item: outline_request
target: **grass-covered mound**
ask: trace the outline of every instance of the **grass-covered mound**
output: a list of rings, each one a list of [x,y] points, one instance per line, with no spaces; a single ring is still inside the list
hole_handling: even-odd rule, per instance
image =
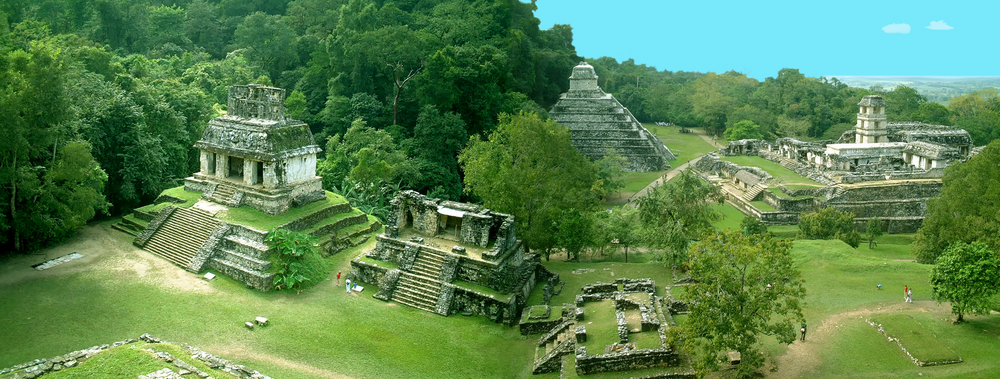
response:
[[[249,226],[259,230],[266,231],[316,212],[331,205],[341,204],[347,202],[345,198],[330,191],[326,191],[326,199],[309,203],[299,207],[293,207],[283,213],[276,215],[271,215],[245,205],[235,208],[229,208],[226,212],[221,212],[215,216],[226,222]]]
[[[177,366],[155,356],[156,353],[166,353],[176,359],[180,359],[185,363],[215,378],[221,379],[228,378],[235,378],[235,376],[224,371],[210,368],[208,364],[198,359],[192,358],[190,352],[186,349],[170,343],[150,343],[138,341],[108,348],[72,367],[63,367],[56,371],[50,371],[41,377],[48,379],[74,379],[111,378],[133,378],[167,368],[178,374],[181,370]],[[12,379],[23,373],[20,370],[0,375],[0,379]],[[186,378],[200,378],[192,372],[182,376]]]
[[[915,320],[911,315],[903,313],[892,313],[872,316],[871,321],[882,328],[886,336],[897,339],[902,348],[921,365],[931,365],[961,362],[961,358],[945,344],[943,343],[924,326]]]

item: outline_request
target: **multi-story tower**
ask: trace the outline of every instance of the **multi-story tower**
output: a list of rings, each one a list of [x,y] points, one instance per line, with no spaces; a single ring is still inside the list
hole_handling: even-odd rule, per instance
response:
[[[887,136],[887,124],[885,112],[885,103],[883,98],[878,95],[868,95],[863,98],[859,104],[860,108],[858,113],[855,137],[855,143],[880,143],[889,142]]]

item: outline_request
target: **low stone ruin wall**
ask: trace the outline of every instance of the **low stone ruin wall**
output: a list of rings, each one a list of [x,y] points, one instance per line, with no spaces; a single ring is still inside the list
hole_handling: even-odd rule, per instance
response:
[[[784,198],[780,197],[769,190],[766,190],[762,192],[764,202],[781,212],[799,212],[801,213],[812,212],[820,208],[821,200],[815,197],[798,199]]]
[[[586,355],[586,347],[577,347],[576,360],[576,370],[579,375],[584,375],[603,372],[635,370],[660,366],[679,365],[680,361],[679,354],[670,349],[663,348],[657,349],[646,349],[596,355]]]
[[[154,344],[167,342],[144,333],[138,339],[134,338],[107,344],[99,345],[47,359],[38,359],[22,364],[0,370],[0,376],[14,372],[14,378],[32,379],[54,371],[59,371],[74,367],[87,360],[111,348],[123,345],[131,344],[141,341]],[[220,370],[242,379],[271,379],[270,377],[243,365],[236,364],[188,345],[180,346],[191,354],[191,358],[203,361],[212,369]],[[199,377],[209,377],[208,374],[164,352],[157,352],[154,356],[168,362],[181,369],[186,370]]]
[[[455,314],[459,313],[482,316],[494,322],[501,323],[505,325],[512,326],[516,325],[520,318],[522,308],[524,299],[516,295],[507,300],[498,299],[490,295],[480,293],[460,287],[455,287],[451,304],[448,314]]]
[[[336,214],[350,212],[351,210],[351,205],[348,201],[343,203],[330,206],[321,210],[279,226],[277,228],[287,229],[294,231],[301,231],[307,229],[322,220]]]

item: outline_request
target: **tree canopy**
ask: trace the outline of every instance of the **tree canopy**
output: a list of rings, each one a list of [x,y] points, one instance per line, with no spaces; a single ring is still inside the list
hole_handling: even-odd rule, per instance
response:
[[[971,243],[977,241],[982,242],[995,251],[1000,250],[1000,191],[996,191],[1000,183],[1000,142],[994,141],[985,147],[982,152],[965,162],[949,166],[945,171],[940,197],[929,199],[927,203],[928,214],[917,234],[914,244],[914,251],[919,262],[932,263],[951,244],[957,242]]]
[[[693,281],[680,298],[689,303],[690,315],[682,331],[682,341],[693,356],[693,364],[700,373],[717,369],[730,350],[741,353],[740,373],[746,376],[755,372],[763,366],[765,357],[758,343],[763,336],[772,336],[780,343],[789,344],[795,340],[798,322],[804,321],[800,304],[805,292],[799,271],[794,268],[790,251],[792,243],[786,240],[777,240],[766,234],[755,234],[744,236],[740,231],[727,231],[710,235],[690,247],[688,268]]]
[[[961,242],[956,242],[947,248],[944,253],[937,257],[931,276],[932,289],[934,298],[938,303],[946,301],[951,303],[953,313],[957,316],[956,323],[964,321],[964,315],[969,313],[981,315],[989,314],[995,304],[990,300],[1000,289],[997,285],[1000,281],[1000,257],[983,243],[975,242],[968,244]]]
[[[498,127],[486,140],[474,135],[459,156],[459,161],[465,173],[465,191],[481,199],[486,206],[497,211],[513,214],[517,220],[519,235],[523,237],[528,247],[545,253],[558,246],[553,227],[564,211],[588,212],[596,208],[599,195],[596,166],[574,149],[570,142],[568,129],[550,120],[541,120],[538,115],[521,113],[517,115],[501,115]]]

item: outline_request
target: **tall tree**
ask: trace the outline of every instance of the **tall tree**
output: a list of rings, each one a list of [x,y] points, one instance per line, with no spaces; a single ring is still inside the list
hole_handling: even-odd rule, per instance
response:
[[[1000,191],[995,190],[1000,184],[1000,141],[994,141],[985,147],[982,152],[965,162],[949,166],[945,172],[940,197],[928,199],[928,214],[916,236],[913,249],[918,261],[924,263],[932,263],[950,245],[957,242],[971,243],[978,241],[985,244],[994,251],[1000,251],[1000,219],[997,215],[1000,211]]]
[[[486,141],[474,135],[466,148],[459,156],[459,161],[465,173],[465,191],[481,198],[487,207],[515,215],[520,236],[524,236],[528,248],[548,253],[555,245],[553,223],[562,212],[571,210],[586,211],[595,209],[598,200],[594,190],[597,172],[595,166],[576,151],[570,143],[568,129],[550,120],[544,122],[535,114],[501,115],[498,127]]]
[[[704,181],[690,170],[685,170],[673,179],[653,188],[646,196],[638,199],[639,216],[643,225],[643,240],[649,246],[664,252],[664,262],[670,266],[681,266],[687,259],[686,255],[689,241],[698,238],[714,230],[712,222],[721,218],[721,214],[711,206],[712,202],[722,203],[723,199],[721,191],[714,186]]]
[[[931,282],[934,299],[940,302],[947,301],[951,303],[953,313],[957,316],[956,323],[964,322],[964,315],[969,313],[981,315],[989,314],[994,304],[991,299],[1000,289],[997,285],[1000,281],[1000,260],[995,252],[990,250],[985,244],[978,242],[969,243],[957,242],[948,247],[943,254],[936,259],[934,268],[931,275]]]
[[[800,272],[794,268],[790,250],[792,243],[786,240],[778,240],[766,235],[757,234],[745,236],[738,231],[727,231],[709,236],[691,246],[689,268],[693,282],[680,298],[689,303],[691,313],[682,331],[683,342],[694,356],[693,365],[702,374],[717,369],[729,351],[738,351],[742,357],[738,370],[742,376],[750,376],[763,366],[765,359],[764,353],[760,351],[759,340],[764,336],[774,337],[781,344],[791,344],[796,338],[796,323],[804,320],[800,303],[805,294]]]

